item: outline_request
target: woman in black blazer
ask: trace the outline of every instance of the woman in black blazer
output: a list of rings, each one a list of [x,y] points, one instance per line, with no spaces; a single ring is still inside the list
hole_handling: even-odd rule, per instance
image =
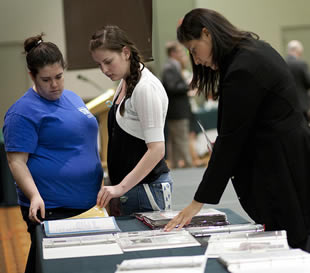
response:
[[[260,40],[256,34],[239,30],[217,12],[206,9],[194,9],[185,16],[177,31],[178,39],[190,52],[194,76],[191,85],[207,97],[219,98],[218,121],[218,134],[208,166],[191,204],[181,211],[166,227],[168,231],[177,226],[181,227],[189,222],[194,215],[200,210],[204,203],[215,204],[219,203],[221,197],[230,178],[231,179],[241,204],[250,217],[257,223],[264,224],[267,230],[286,230],[290,246],[310,250],[310,137],[310,132],[297,101],[295,83],[283,58],[268,44]]]

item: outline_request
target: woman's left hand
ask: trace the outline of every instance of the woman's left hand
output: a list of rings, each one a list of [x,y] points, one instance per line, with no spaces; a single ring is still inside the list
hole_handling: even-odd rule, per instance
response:
[[[113,198],[117,198],[123,195],[124,193],[121,186],[119,185],[115,185],[117,186],[102,186],[97,196],[97,206],[102,207],[106,207],[109,203],[109,201]]]
[[[193,216],[194,216],[199,212],[203,205],[203,203],[198,202],[194,200],[193,200],[190,205],[189,205],[185,208],[176,216],[171,220],[169,222],[164,228],[165,231],[170,231],[175,228],[180,229],[185,225],[188,225],[190,222]]]

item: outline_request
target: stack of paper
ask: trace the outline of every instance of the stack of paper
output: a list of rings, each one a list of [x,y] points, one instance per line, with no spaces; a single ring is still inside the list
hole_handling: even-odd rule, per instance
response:
[[[216,234],[211,236],[208,242],[207,253],[208,257],[218,257],[223,254],[238,253],[242,254],[248,252],[256,253],[259,252],[263,252],[265,253],[276,250],[278,251],[285,250],[289,249],[286,233],[285,231],[270,231],[268,232],[246,233],[218,234]]]
[[[218,226],[230,224],[228,223],[226,213],[211,208],[209,209],[203,209],[196,215],[192,219],[188,226]],[[181,211],[155,211],[151,212],[135,213],[136,218],[140,220],[153,229],[165,228],[163,227]]]
[[[146,250],[157,249],[174,248],[194,246],[199,246],[200,244],[189,232],[185,230],[166,232],[162,230],[150,230],[148,231],[127,232],[119,233],[115,234],[118,242],[124,252],[129,251]]]
[[[310,272],[310,254],[299,249],[287,249],[287,250],[264,252],[249,252],[229,254],[224,254],[220,256],[219,261],[226,266],[229,272],[236,273],[262,273],[260,272],[269,273],[290,273],[294,272],[299,273],[306,273]]]
[[[43,250],[43,259],[58,259],[65,258],[84,257],[88,256],[111,255],[121,254],[123,253],[117,242],[115,237],[111,234],[100,234],[102,235],[78,236],[73,237],[53,238],[43,238],[42,246]]]
[[[195,256],[174,256],[168,257],[148,258],[140,259],[124,260],[121,264],[117,266],[117,270],[116,273],[151,273],[165,272],[174,273],[202,273],[205,271],[205,267],[207,259],[205,255],[199,255]]]
[[[45,233],[47,237],[76,235],[83,234],[107,233],[118,232],[120,230],[116,222],[114,217],[94,217],[96,218],[75,219],[51,220],[43,222]]]

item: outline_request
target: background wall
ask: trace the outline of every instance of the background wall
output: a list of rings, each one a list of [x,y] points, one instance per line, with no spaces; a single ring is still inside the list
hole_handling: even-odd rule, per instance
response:
[[[191,10],[195,7],[195,0],[153,0],[153,48],[154,62],[150,63],[156,75],[160,77],[160,73],[166,59],[167,58],[165,49],[165,45],[167,41],[176,40],[176,30],[178,23],[179,19],[183,17],[185,13]]]
[[[195,6],[198,7],[209,8],[219,12],[240,29],[252,31],[258,34],[261,39],[265,40],[269,43],[284,56],[286,55],[286,47],[287,41],[285,34],[289,31],[290,33],[289,38],[293,38],[295,33],[299,38],[301,34],[305,49],[305,57],[310,63],[310,18],[309,14],[310,6],[310,1],[306,0],[297,0],[293,1],[289,0],[266,0],[252,1],[236,0],[232,1],[228,0],[195,0]],[[304,35],[299,32],[302,28],[309,35]]]
[[[285,39],[289,39],[296,34],[304,36],[309,39],[310,18],[309,14],[310,6],[310,1],[306,0],[275,0],[271,1],[265,0],[254,1],[234,0],[153,0],[153,55],[155,60],[149,64],[156,75],[160,77],[160,72],[166,58],[165,43],[176,38],[176,28],[179,20],[187,12],[195,7],[204,7],[214,9],[220,12],[234,24],[240,28],[257,32],[265,40],[272,44],[281,54],[285,56]],[[28,75],[25,65],[24,57],[21,53],[23,49],[23,42],[25,38],[42,32],[46,33],[45,39],[57,44],[66,57],[63,9],[62,0],[29,0],[25,1],[15,0],[0,0],[0,73],[1,77],[0,86],[0,129],[3,125],[3,117],[9,106],[17,100],[32,84]],[[116,83],[103,76],[99,69],[87,69],[89,70],[66,71],[65,78],[65,85],[67,89],[73,90],[85,100],[88,100],[99,95],[107,89],[115,87]],[[77,75],[83,75],[101,87],[99,88],[89,83],[77,79]],[[305,53],[310,55],[310,41],[305,47]]]

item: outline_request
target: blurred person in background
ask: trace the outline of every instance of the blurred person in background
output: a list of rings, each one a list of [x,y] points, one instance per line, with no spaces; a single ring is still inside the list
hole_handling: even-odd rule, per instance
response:
[[[162,82],[169,99],[169,103],[166,121],[168,139],[167,144],[168,154],[168,158],[171,168],[183,167],[187,168],[192,166],[192,160],[190,152],[190,144],[189,140],[190,132],[190,128],[191,108],[189,98],[188,96],[189,86],[183,74],[185,51],[183,46],[178,41],[171,41],[166,44],[166,50],[168,58],[162,70]]]
[[[287,54],[286,61],[291,72],[295,80],[296,86],[297,95],[304,115],[309,124],[310,118],[310,112],[309,114],[310,106],[310,99],[309,95],[310,83],[310,74],[307,63],[302,59],[302,57],[304,50],[303,46],[301,42],[297,40],[293,40],[288,43],[287,48]]]

